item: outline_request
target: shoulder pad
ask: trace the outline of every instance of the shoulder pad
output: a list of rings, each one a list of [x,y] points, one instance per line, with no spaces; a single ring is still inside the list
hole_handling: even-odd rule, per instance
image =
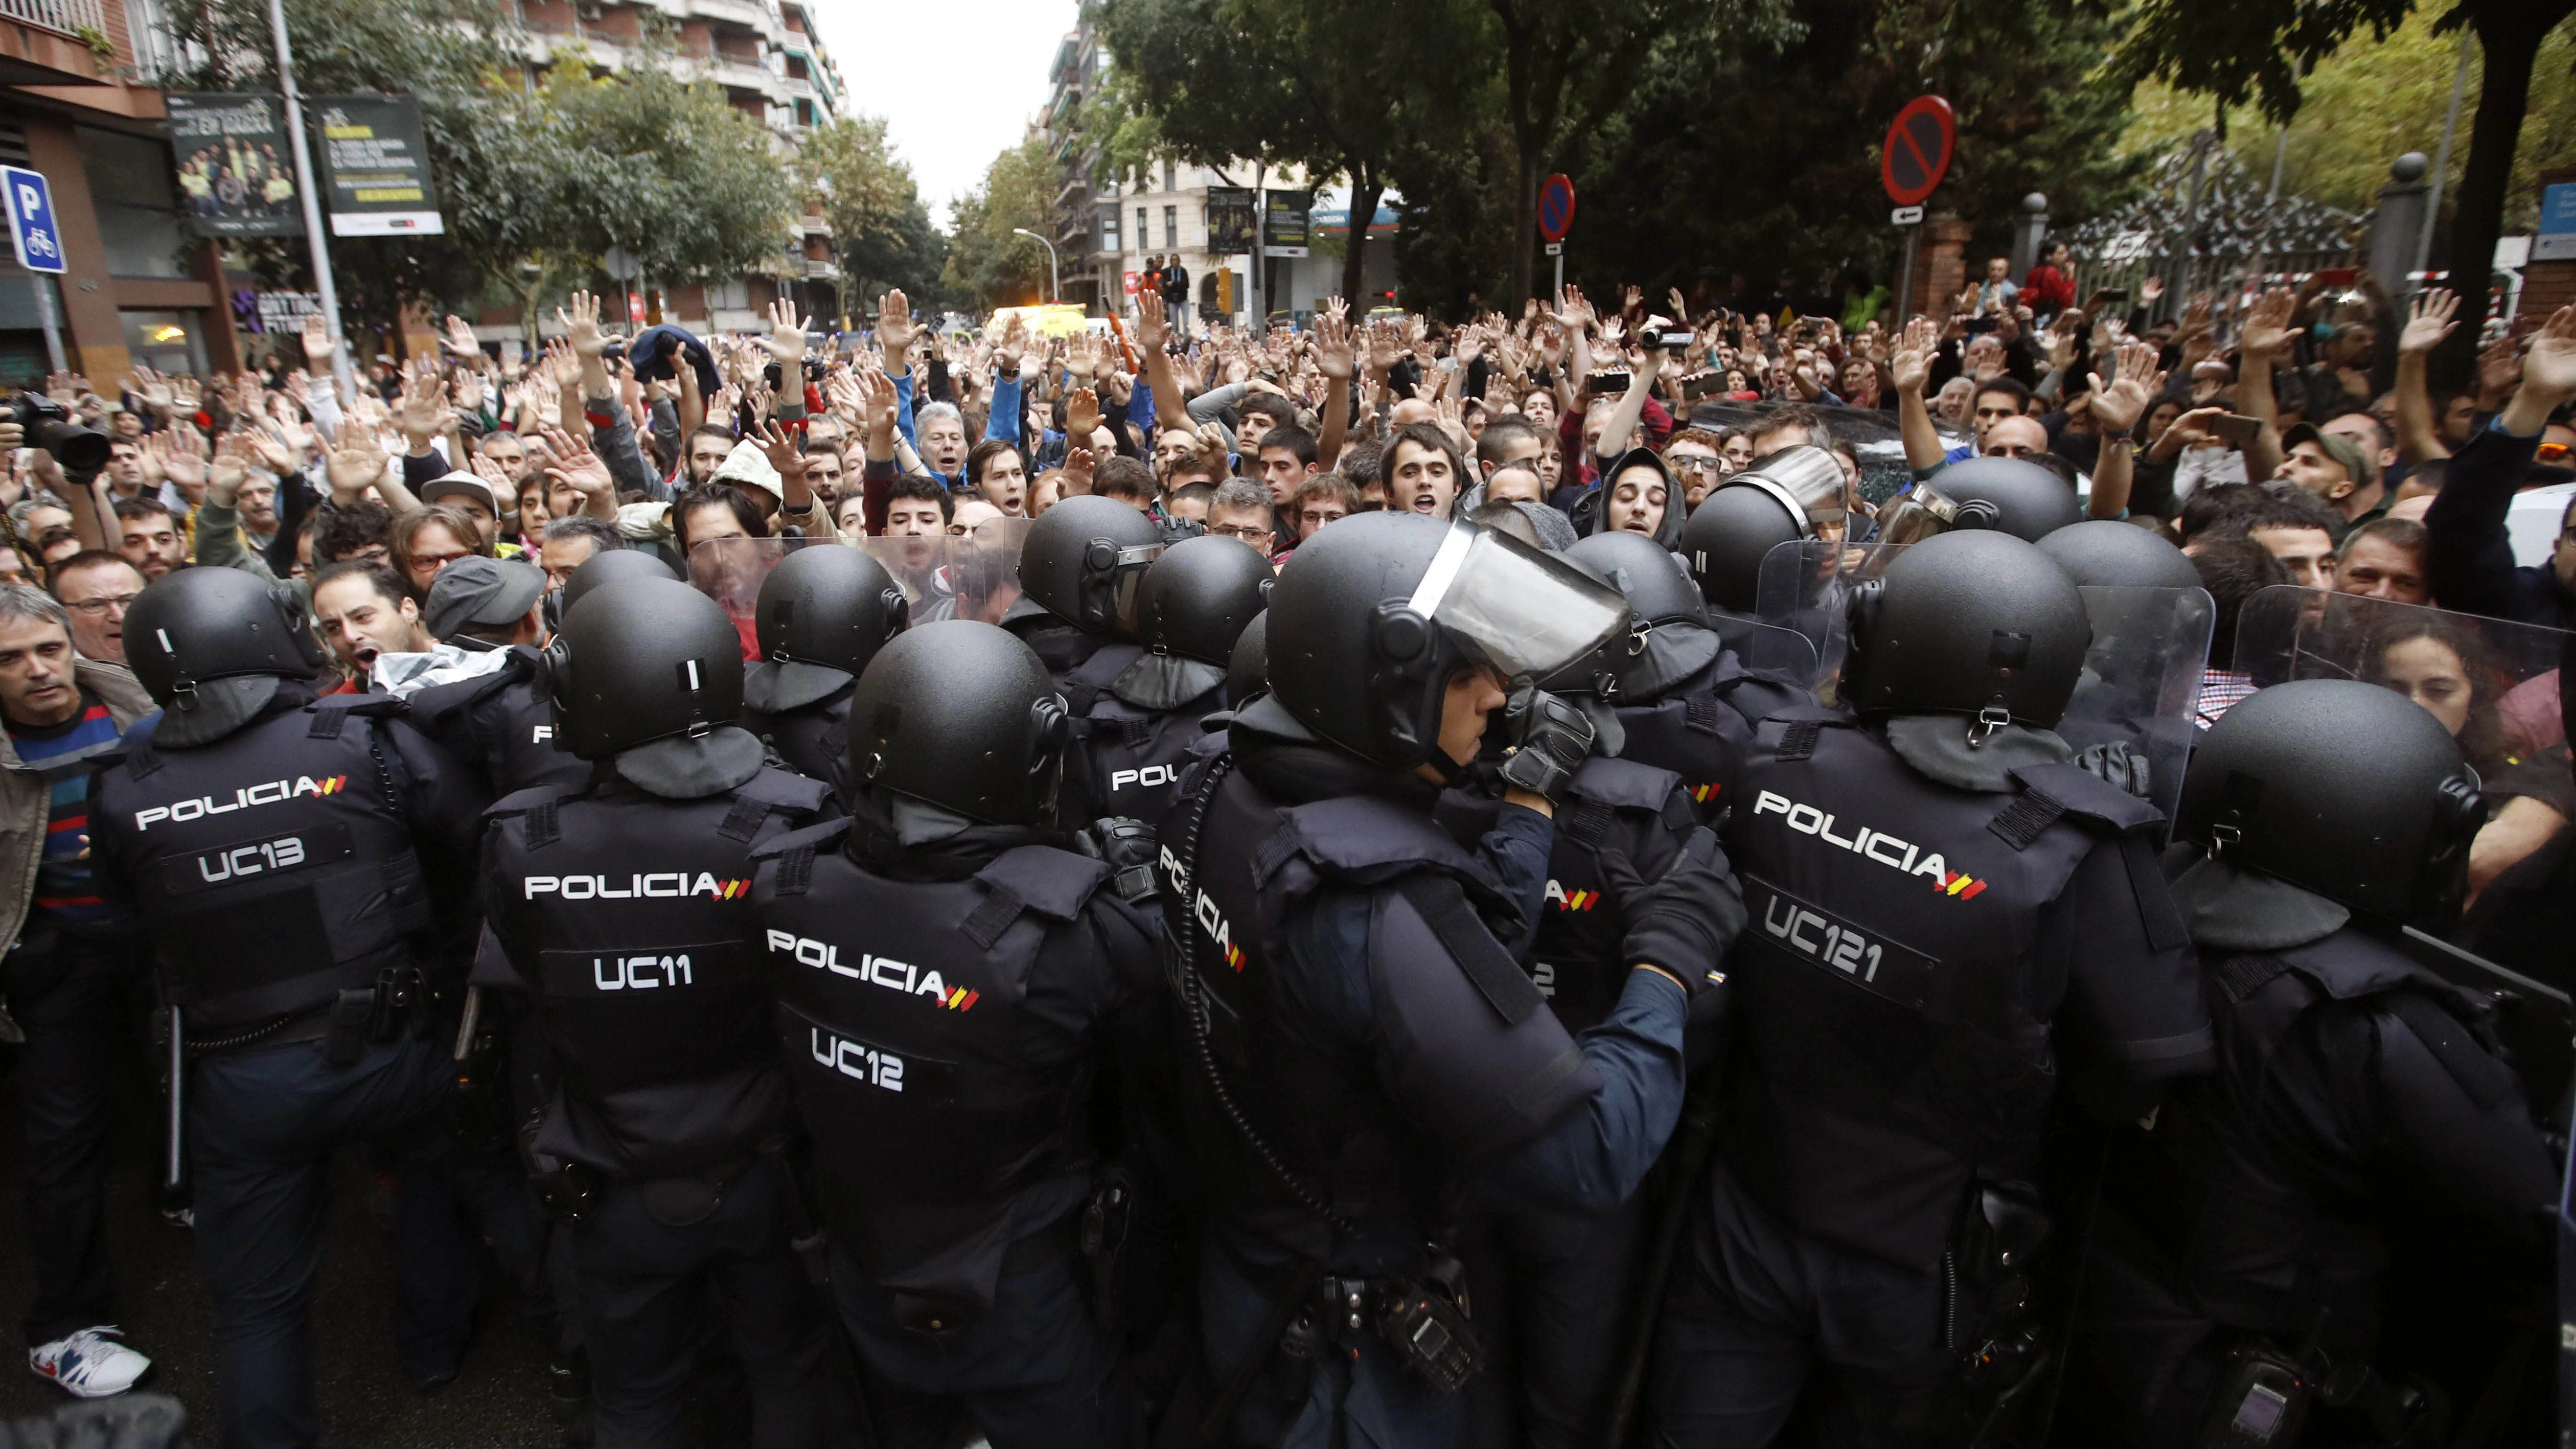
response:
[[[1808,701],[1791,704],[1763,715],[1758,722],[1762,724],[1777,722],[1786,724],[1809,723],[1835,727],[1850,727],[1857,724],[1856,718],[1844,711]]]
[[[1681,781],[1675,772],[1624,759],[1597,757],[1585,760],[1571,783],[1571,795],[1617,808],[1654,812],[1660,811]]]
[[[2399,949],[2365,931],[2346,926],[2317,940],[2270,953],[2313,983],[2327,995],[2339,999],[2352,999],[2412,986],[2448,998],[2457,991]]]
[[[2011,774],[2027,791],[2046,797],[2079,824],[2114,834],[2129,834],[2161,823],[2163,814],[2151,803],[2112,785],[2074,764],[2047,764],[2016,767]]]
[[[737,799],[750,800],[779,809],[806,812],[818,811],[830,798],[829,787],[822,782],[782,769],[766,767],[733,791]]]
[[[818,850],[834,845],[855,823],[847,818],[841,818],[783,834],[759,845],[749,853],[754,862],[778,857],[800,849]]]
[[[1347,796],[1291,807],[1279,813],[1298,851],[1327,872],[1365,884],[1376,884],[1428,865],[1470,876],[1490,889],[1494,885],[1489,869],[1463,849],[1430,818],[1365,796]],[[1265,846],[1255,872],[1264,878],[1279,862]]]
[[[525,813],[547,803],[551,803],[584,792],[561,785],[540,785],[514,792],[496,801],[485,810],[484,815],[486,819],[499,819]]]
[[[307,737],[319,739],[337,738],[347,717],[351,715],[377,719],[399,719],[410,712],[407,702],[391,695],[324,695],[305,708],[313,718]]]
[[[1022,908],[1063,922],[1077,917],[1084,903],[1111,874],[1107,863],[1049,846],[1029,845],[1006,851],[973,877],[997,893],[1007,891]]]

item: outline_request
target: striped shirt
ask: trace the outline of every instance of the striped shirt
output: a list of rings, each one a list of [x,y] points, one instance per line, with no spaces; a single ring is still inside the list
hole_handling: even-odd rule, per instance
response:
[[[83,712],[64,724],[33,728],[10,720],[6,727],[21,761],[46,779],[50,788],[49,818],[32,901],[33,908],[69,929],[90,934],[126,928],[131,920],[124,908],[105,903],[95,891],[83,841],[88,828],[88,793],[92,758],[117,747],[122,734],[108,707],[87,689],[81,690]]]

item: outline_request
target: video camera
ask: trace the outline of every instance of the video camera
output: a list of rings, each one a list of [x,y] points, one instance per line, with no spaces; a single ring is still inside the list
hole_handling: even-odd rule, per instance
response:
[[[94,476],[107,463],[110,439],[106,433],[76,423],[66,406],[42,394],[20,391],[12,401],[10,419],[23,428],[26,445],[46,451],[67,474]]]

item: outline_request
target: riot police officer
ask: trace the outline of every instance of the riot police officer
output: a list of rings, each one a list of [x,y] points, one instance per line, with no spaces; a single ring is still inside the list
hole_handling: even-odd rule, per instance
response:
[[[1675,773],[1705,820],[1713,824],[1735,799],[1730,790],[1755,723],[1777,710],[1806,702],[1802,693],[1786,682],[1748,670],[1712,626],[1708,604],[1678,556],[1640,535],[1609,533],[1586,537],[1566,552],[1569,560],[1592,568],[1627,599],[1630,615],[1628,634],[1604,650],[1610,684],[1609,699],[1621,736],[1618,757]]]
[[[1688,516],[1676,548],[1705,596],[1706,606],[1729,620],[1749,620],[1757,606],[1757,591],[1763,560],[1780,544],[1806,541],[1841,542],[1849,535],[1848,483],[1837,460],[1824,449],[1803,444],[1780,450],[1727,477]]]
[[[1477,850],[1462,849],[1430,819],[1438,788],[1465,773],[1504,685],[1548,676],[1623,629],[1627,610],[1611,591],[1499,534],[1408,513],[1357,517],[1310,538],[1284,568],[1270,608],[1269,692],[1235,712],[1225,753],[1188,781],[1161,829],[1190,1043],[1183,1101],[1210,1201],[1200,1280],[1208,1365],[1221,1389],[1200,1432],[1258,1443],[1453,1443],[1478,1355],[1452,1247],[1456,1203],[1474,1182],[1573,1214],[1600,1214],[1630,1196],[1679,1111],[1686,994],[1723,989],[1712,970],[1743,919],[1732,881],[1703,830],[1662,880],[1631,892],[1621,957],[1631,966],[1615,1009],[1577,1044],[1516,962],[1540,908],[1554,813],[1592,741],[1583,715],[1553,699],[1535,700],[1505,770],[1506,802]]]
[[[1994,530],[2033,542],[2078,523],[2083,513],[2073,489],[2054,473],[2038,464],[2010,456],[1975,457],[1942,467],[1928,478],[1914,483],[1883,507],[1877,520],[1877,542],[1907,544],[1953,530]]]
[[[1099,649],[1119,637],[1132,637],[1136,592],[1143,572],[1165,547],[1162,531],[1140,511],[1109,498],[1089,495],[1062,500],[1031,523],[1020,557],[1019,576],[1023,592],[998,623],[1035,648],[1058,684]]]
[[[2439,721],[2396,691],[2343,679],[2273,685],[2233,707],[2201,741],[2183,785],[2175,894],[2199,948],[2218,1041],[2218,1071],[2176,1096],[2112,1155],[2062,1416],[2081,1442],[2115,1445],[2442,1443],[2458,1423],[2482,1417],[2497,1442],[2537,1442],[2536,1422],[2498,1430],[2500,1399],[2517,1373],[2534,1381],[2547,1344],[2547,1205],[2558,1196],[2558,1175],[2514,1071],[2498,1051],[2494,977],[2440,975],[2479,964],[2404,928],[2446,929],[2463,898],[2470,842],[2483,815],[2478,780]]]
[[[1145,570],[1136,590],[1136,644],[1108,644],[1064,677],[1062,686],[1073,720],[1073,737],[1067,752],[1062,820],[1077,827],[1103,816],[1155,821],[1168,805],[1190,746],[1204,735],[1201,718],[1227,701],[1222,693],[1234,647],[1243,630],[1261,611],[1276,574],[1265,558],[1231,538],[1197,537],[1172,545]]]
[[[1035,652],[998,626],[950,619],[918,626],[885,646],[859,680],[850,703],[850,818],[781,838],[761,849],[752,891],[779,1000],[778,1025],[809,1131],[831,1230],[830,1277],[839,1312],[861,1359],[882,1444],[936,1449],[964,1401],[996,1448],[1140,1444],[1143,1423],[1112,1338],[1098,1323],[1115,1312],[1096,1295],[1115,1275],[1081,1258],[1116,1248],[1085,1226],[1126,1212],[1127,1203],[1094,1198],[1099,1163],[1086,1139],[1095,1066],[1124,1015],[1160,1015],[1160,974],[1146,918],[1132,913],[1120,889],[1150,898],[1149,869],[1118,880],[1106,863],[1064,849],[1050,822],[1069,727],[1063,703]]]
[[[841,766],[846,757],[846,726],[850,689],[877,651],[909,624],[909,607],[902,589],[875,559],[855,548],[824,546],[799,549],[783,558],[763,581],[753,612],[762,661],[748,668],[745,683],[745,724],[797,772],[830,785],[836,797],[845,794]]]
[[[478,1260],[443,1192],[425,1191],[444,1151],[441,1114],[453,1077],[441,1006],[459,996],[465,947],[444,926],[470,896],[477,797],[463,768],[400,720],[401,703],[377,695],[318,699],[312,679],[325,660],[295,593],[231,569],[185,569],[151,586],[129,611],[128,663],[163,711],[138,722],[91,788],[92,863],[102,895],[127,901],[148,925],[187,1061],[182,1097],[202,1271],[214,1304],[225,1446],[310,1445],[317,1437],[307,1317],[319,1268],[325,1178],[336,1146],[385,1141],[398,1150],[397,1338],[406,1372],[426,1386],[451,1379],[463,1354],[475,1304]]]
[[[556,1065],[556,1089],[541,1118],[524,1127],[521,1146],[542,1199],[570,1228],[576,1313],[590,1363],[595,1430],[602,1443],[673,1443],[708,1307],[720,1304],[751,1388],[757,1441],[765,1445],[820,1445],[825,1435],[818,1375],[825,1342],[791,1232],[794,1187],[779,1155],[792,1126],[792,1094],[768,1030],[769,997],[749,893],[753,847],[812,820],[828,807],[821,783],[765,767],[762,744],[738,726],[743,669],[737,630],[715,602],[679,582],[631,578],[586,592],[547,651],[550,692],[566,747],[596,771],[588,787],[523,790],[491,808],[483,873],[493,933],[525,988]]]
[[[2038,547],[2082,587],[2111,587],[2185,589],[2201,587],[2199,573],[2179,548],[2148,529],[2117,520],[2095,519],[2055,529],[2037,540]]]
[[[2026,1178],[2055,1080],[2065,1074],[2110,1114],[2143,1115],[2162,1082],[2207,1063],[2209,1032],[2180,923],[2153,867],[2153,807],[2075,766],[2053,726],[2075,685],[2090,636],[2077,586],[2032,546],[1999,531],[1962,531],[1917,543],[1854,594],[1844,689],[1855,715],[1812,706],[1776,713],[1757,730],[1725,834],[1751,918],[1727,963],[1743,1028],[1728,1059],[1721,1150],[1698,1197],[1661,1329],[1652,1399],[1660,1442],[1702,1446],[1769,1443],[1821,1365],[1843,1381],[1824,1411],[1828,1437],[1869,1432],[1874,1443],[1923,1441],[1932,1404],[1973,1351],[2010,1340],[2021,1264],[2041,1231]]]

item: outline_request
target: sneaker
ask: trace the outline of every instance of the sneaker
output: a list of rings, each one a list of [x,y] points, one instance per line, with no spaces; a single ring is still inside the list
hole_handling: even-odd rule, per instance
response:
[[[123,1332],[115,1326],[105,1325],[84,1329],[28,1351],[30,1369],[76,1397],[90,1399],[109,1397],[129,1390],[152,1366],[151,1360],[119,1342]]]

